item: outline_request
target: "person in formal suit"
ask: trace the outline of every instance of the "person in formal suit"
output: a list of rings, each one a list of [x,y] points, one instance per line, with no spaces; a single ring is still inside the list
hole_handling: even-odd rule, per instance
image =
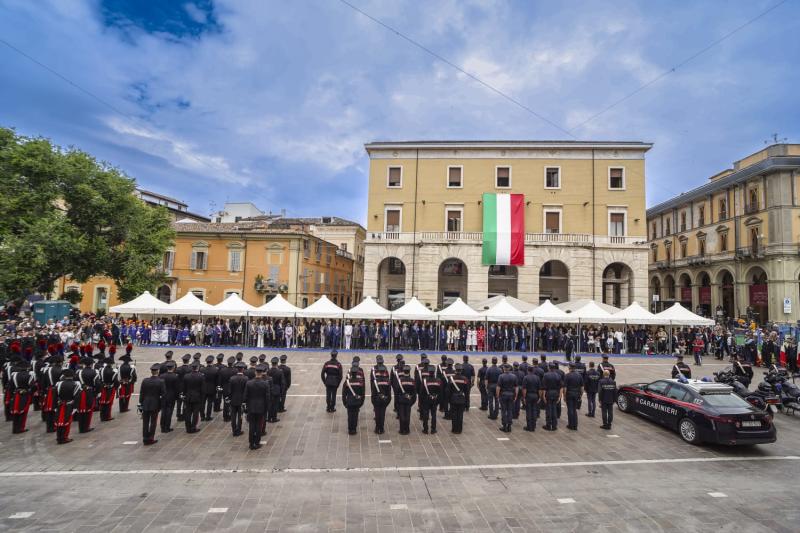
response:
[[[184,376],[183,381],[183,399],[185,407],[184,420],[187,433],[194,433],[198,431],[198,421],[202,407],[204,397],[203,390],[205,379],[204,375],[200,371],[200,366],[199,362],[194,362],[191,367],[191,371]]]
[[[278,409],[285,385],[284,382],[284,373],[279,367],[279,357],[272,357],[270,361],[271,366],[267,373],[268,378],[271,382],[271,396],[268,412],[267,422],[272,423],[277,423],[280,419],[277,418]]]
[[[248,379],[244,372],[247,368],[245,363],[241,362],[237,362],[235,368],[237,373],[230,378],[228,386],[229,392],[229,399],[232,435],[235,437],[242,435],[242,406],[244,402],[246,384],[248,383]]]
[[[166,393],[165,381],[158,376],[161,368],[161,364],[156,363],[151,366],[151,376],[142,380],[139,392],[139,400],[138,409],[142,415],[143,427],[143,445],[151,445],[157,442],[154,438],[158,419],[158,415],[162,407],[163,400]]]
[[[168,361],[166,367],[162,363],[161,368],[167,370],[159,376],[163,379],[165,386],[165,392],[162,403],[160,425],[162,433],[168,433],[172,431],[171,425],[172,417],[176,400],[179,394],[179,378],[176,372],[176,364],[172,361]]]
[[[261,365],[256,366],[256,377],[252,380],[248,381],[245,387],[244,403],[246,408],[249,430],[249,446],[252,451],[261,447],[262,430],[272,394],[271,387],[271,383],[265,379],[266,366]]]

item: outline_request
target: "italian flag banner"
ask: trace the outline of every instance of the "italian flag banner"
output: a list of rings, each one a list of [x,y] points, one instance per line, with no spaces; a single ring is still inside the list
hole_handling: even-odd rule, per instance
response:
[[[525,234],[524,215],[524,194],[505,194],[483,193],[483,243],[482,264],[487,265],[524,265],[524,238]]]

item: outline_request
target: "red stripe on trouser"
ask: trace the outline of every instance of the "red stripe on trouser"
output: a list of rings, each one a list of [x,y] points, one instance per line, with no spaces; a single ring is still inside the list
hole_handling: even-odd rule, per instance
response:
[[[13,404],[10,409],[11,414],[14,415],[20,414],[20,406],[21,394],[19,393],[15,393],[14,395]]]
[[[510,194],[510,216],[511,220],[510,227],[511,232],[510,247],[510,265],[524,265],[524,246],[525,234],[524,211],[524,195],[520,194]]]
[[[4,395],[4,405],[9,405],[11,401],[11,393],[9,389],[6,389]]]
[[[46,412],[50,412],[54,411],[54,392],[53,387],[48,387],[45,402],[43,409]]]
[[[130,398],[132,394],[132,386],[129,384],[122,384],[120,387],[120,395],[119,393],[120,398],[130,399]]]

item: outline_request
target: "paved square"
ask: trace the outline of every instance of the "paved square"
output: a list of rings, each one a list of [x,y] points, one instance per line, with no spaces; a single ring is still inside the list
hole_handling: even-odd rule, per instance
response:
[[[160,442],[150,447],[141,445],[141,420],[134,409],[102,424],[95,417],[93,433],[79,435],[74,425],[73,443],[57,447],[54,435],[46,434],[38,412],[31,412],[29,433],[11,436],[9,424],[2,426],[0,452],[0,530],[129,532],[140,531],[486,531],[796,531],[800,513],[793,488],[800,473],[800,418],[777,414],[778,442],[772,445],[738,448],[687,445],[676,434],[635,416],[615,412],[613,438],[600,428],[600,420],[579,416],[579,431],[523,432],[521,420],[516,420],[511,434],[503,434],[477,405],[477,389],[473,389],[473,408],[465,414],[463,435],[452,435],[449,422],[440,418],[437,435],[424,435],[414,415],[410,436],[399,436],[397,422],[388,409],[385,435],[373,434],[371,403],[361,410],[358,435],[347,436],[345,409],[326,414],[323,388],[318,376],[324,352],[289,352],[289,363],[296,372],[280,422],[268,426],[263,448],[249,452],[245,435],[235,438],[220,415],[192,436],[173,420],[173,433],[156,435]],[[619,384],[668,376],[670,359],[615,358]],[[140,371],[162,358],[163,349],[136,349],[135,354]],[[371,367],[375,354],[360,353],[363,367]],[[708,375],[719,367],[709,360],[701,370]],[[351,354],[340,352],[340,361],[349,363]],[[727,498],[712,497],[722,487]],[[408,362],[418,362],[418,355],[408,355]],[[575,504],[558,504],[570,498]],[[202,350],[203,355],[220,351]]]

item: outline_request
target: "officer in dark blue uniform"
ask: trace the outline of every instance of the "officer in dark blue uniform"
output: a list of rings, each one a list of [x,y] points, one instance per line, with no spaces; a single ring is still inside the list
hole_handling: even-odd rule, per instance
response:
[[[610,373],[607,369],[603,374],[604,377],[599,381],[599,398],[601,406],[601,411],[603,422],[602,428],[610,431],[613,418],[613,409],[617,396],[617,387],[615,381],[610,377]]]
[[[539,414],[539,392],[541,388],[541,381],[535,370],[537,365],[529,365],[527,369],[527,373],[523,380],[521,385],[522,389],[522,395],[525,399],[526,425],[524,429],[527,431],[535,431],[536,424]]]
[[[513,419],[513,407],[518,395],[518,387],[517,377],[514,373],[510,372],[511,368],[508,364],[503,365],[502,373],[498,379],[496,387],[496,395],[500,404],[502,424],[500,430],[504,432],[511,432],[511,427]]]
[[[469,411],[470,407],[470,398],[471,390],[475,382],[475,369],[469,362],[469,355],[463,355],[462,371],[461,375],[466,379],[468,383],[464,392],[466,400],[466,403],[464,407],[464,411]]]
[[[481,400],[479,409],[484,411],[488,410],[488,399],[486,375],[488,370],[487,359],[483,357],[482,361],[482,365],[479,369],[477,374],[479,391]]]
[[[488,404],[489,414],[488,418],[492,420],[496,420],[498,416],[499,402],[496,392],[497,384],[499,378],[502,372],[497,365],[497,357],[492,357],[491,361],[492,363],[486,373],[486,378],[488,394]]]
[[[595,367],[594,362],[591,361],[585,375],[584,386],[587,398],[587,412],[586,416],[591,417],[595,417],[596,401],[596,397],[601,376]]]
[[[543,394],[546,404],[546,421],[545,430],[549,431],[553,431],[557,430],[557,405],[560,401],[562,392],[562,385],[560,376],[556,371],[556,366],[554,363],[550,365],[549,371],[545,373],[542,382],[542,388],[539,394]]]
[[[580,374],[576,371],[574,363],[570,363],[569,368],[569,373],[565,375],[564,386],[566,393],[566,397],[568,416],[568,421],[567,428],[573,430],[577,430],[578,420],[578,411],[583,392],[583,380]]]
[[[338,387],[342,380],[343,376],[342,366],[337,359],[338,352],[335,349],[331,351],[331,357],[323,366],[321,373],[321,379],[326,389],[326,412],[330,413],[335,412],[336,394]]]
[[[521,394],[517,394],[516,398],[513,405],[513,419],[515,420],[519,418],[522,406],[524,399]],[[517,383],[519,387],[527,372],[523,372],[519,363],[515,361],[512,366],[512,372],[517,378]]]
[[[415,377],[417,394],[420,408],[420,417],[423,427],[423,433],[428,434],[430,421],[430,434],[436,434],[436,426],[437,408],[439,404],[443,386],[445,386],[434,370],[429,366],[429,362],[426,356],[422,356],[421,364],[417,369],[417,373]]]

